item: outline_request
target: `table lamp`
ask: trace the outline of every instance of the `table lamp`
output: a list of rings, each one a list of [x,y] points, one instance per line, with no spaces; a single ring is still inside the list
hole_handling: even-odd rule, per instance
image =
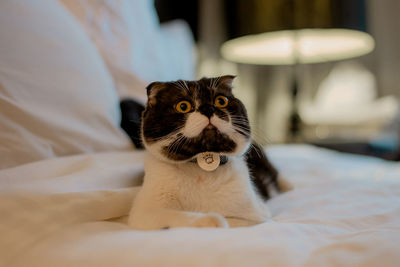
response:
[[[373,50],[375,45],[372,37],[367,33],[355,30],[332,28],[327,29],[307,29],[287,30],[270,32],[245,36],[230,40],[224,43],[221,48],[221,53],[223,58],[236,63],[262,65],[289,65],[293,66],[293,85],[291,90],[292,98],[292,110],[290,118],[290,127],[289,131],[292,141],[295,139],[299,131],[300,119],[298,112],[297,102],[298,86],[295,68],[300,64],[305,64],[329,62],[353,58],[367,54]],[[259,107],[255,107],[257,112],[256,116],[258,116]]]

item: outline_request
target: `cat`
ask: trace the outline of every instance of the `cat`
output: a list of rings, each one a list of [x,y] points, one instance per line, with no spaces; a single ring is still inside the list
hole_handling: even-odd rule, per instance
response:
[[[260,146],[252,142],[249,122],[246,109],[240,100],[232,95],[232,84],[235,76],[226,75],[214,78],[203,78],[197,81],[154,82],[147,86],[148,102],[142,114],[141,129],[141,141],[148,152],[145,159],[145,175],[143,185],[133,202],[128,221],[131,228],[142,230],[154,230],[181,227],[218,227],[222,228],[254,225],[266,221],[270,215],[265,202],[273,192],[277,193],[283,190],[278,182],[278,172],[268,160]],[[212,170],[208,169],[209,163],[214,165]]]

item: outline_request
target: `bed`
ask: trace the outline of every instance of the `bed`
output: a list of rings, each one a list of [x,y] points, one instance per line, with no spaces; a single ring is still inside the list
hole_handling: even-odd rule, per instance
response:
[[[118,99],[127,92],[140,98],[140,80],[130,74],[136,68],[113,60],[106,47],[115,39],[98,40],[91,37],[70,9],[55,0],[27,1],[4,0],[0,4],[0,117],[0,266],[333,266],[400,266],[400,164],[374,158],[344,154],[306,145],[278,145],[265,147],[267,154],[283,176],[293,184],[294,189],[267,201],[272,214],[269,220],[256,226],[225,229],[196,229],[188,228],[153,231],[138,231],[130,229],[124,221],[142,181],[144,151],[134,149],[129,139],[119,127]],[[103,22],[101,30],[125,29],[108,27]],[[103,0],[111,10],[116,2]],[[179,34],[185,31],[178,27],[171,34]],[[183,50],[189,39],[181,38]],[[80,1],[86,8],[93,1]],[[173,75],[186,75],[176,69]],[[118,1],[127,5],[133,1]]]
[[[79,155],[46,160],[0,171],[2,190],[0,204],[2,218],[0,226],[1,241],[0,258],[4,266],[398,266],[400,259],[399,248],[400,232],[400,165],[376,159],[342,154],[307,146],[275,146],[267,149],[268,154],[281,171],[294,185],[295,189],[272,199],[268,204],[273,215],[269,221],[253,227],[224,229],[179,229],[156,231],[132,231],[124,222],[135,194],[140,188],[143,152],[109,152],[86,155]]]

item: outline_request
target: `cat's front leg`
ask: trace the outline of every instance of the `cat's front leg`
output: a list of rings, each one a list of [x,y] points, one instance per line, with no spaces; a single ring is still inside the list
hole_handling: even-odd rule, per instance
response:
[[[230,226],[222,215],[215,213],[211,213],[191,212],[182,210],[182,207],[178,195],[175,190],[176,186],[171,183],[166,184],[146,182],[143,186],[135,199],[129,215],[128,223],[130,227],[140,230],[154,230],[170,228],[187,227],[202,227],[225,228]],[[148,176],[148,181],[151,179]]]
[[[205,227],[220,228],[226,228],[230,226],[224,217],[216,213],[207,213],[189,212],[165,208],[149,208],[143,209],[133,207],[128,220],[128,225],[133,228],[139,230],[153,230],[184,227],[194,227],[201,228]]]

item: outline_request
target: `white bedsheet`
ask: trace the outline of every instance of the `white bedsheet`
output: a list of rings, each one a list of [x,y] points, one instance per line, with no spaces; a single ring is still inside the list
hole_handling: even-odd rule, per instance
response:
[[[5,266],[300,266],[400,266],[400,165],[371,158],[346,155],[306,146],[276,146],[268,149],[268,154],[281,171],[295,186],[295,190],[281,195],[268,202],[273,216],[270,221],[253,227],[229,229],[177,229],[147,232],[131,230],[118,218],[127,214],[134,194],[139,188],[142,166],[142,152],[123,152],[83,155],[47,160],[0,171],[0,265]]]

